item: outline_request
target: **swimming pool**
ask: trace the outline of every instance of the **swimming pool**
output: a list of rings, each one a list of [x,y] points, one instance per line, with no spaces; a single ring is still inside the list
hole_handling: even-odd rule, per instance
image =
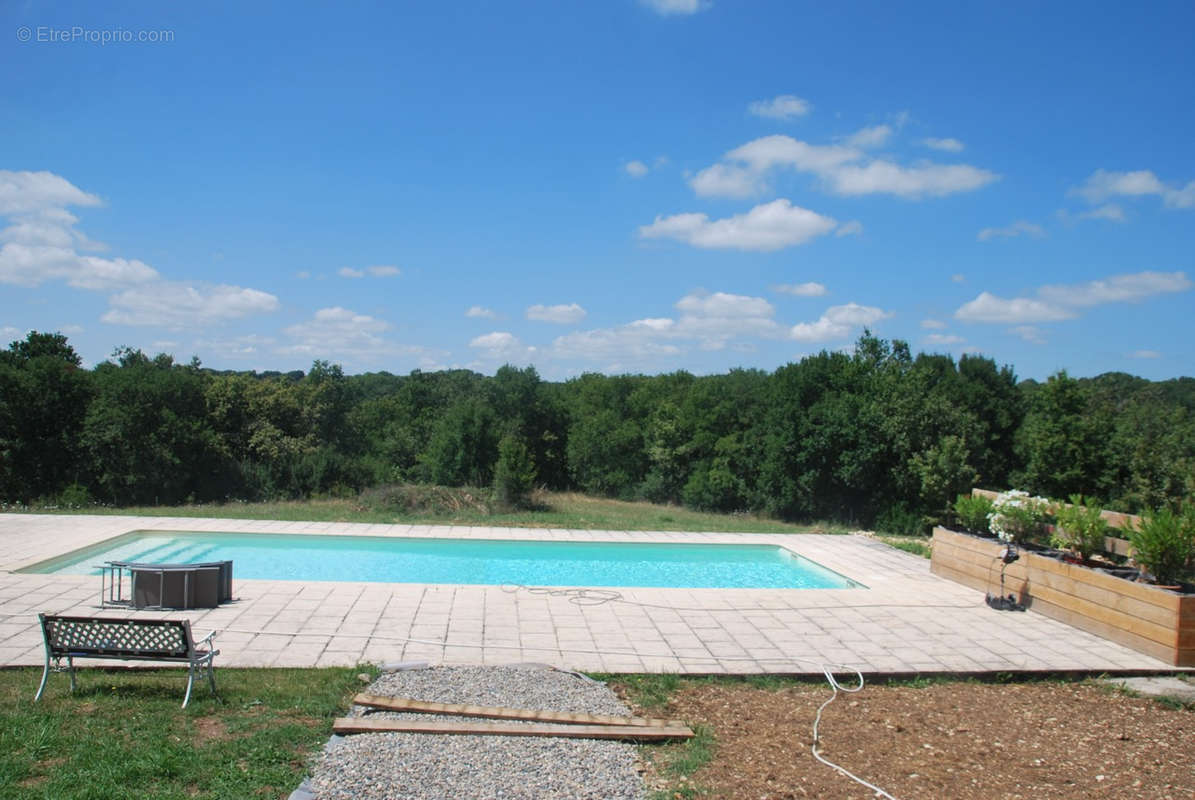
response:
[[[860,585],[782,547],[770,545],[580,542],[515,540],[135,531],[27,568],[21,572],[80,574],[97,574],[103,561],[193,563],[233,560],[236,579],[559,586],[705,588],[852,588]]]

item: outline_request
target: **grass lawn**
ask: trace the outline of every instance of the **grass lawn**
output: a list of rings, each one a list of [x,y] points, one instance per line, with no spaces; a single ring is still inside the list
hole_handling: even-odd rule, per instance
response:
[[[672,530],[706,532],[804,533],[809,532],[842,533],[848,529],[833,523],[794,524],[747,514],[725,514],[698,512],[675,506],[592,497],[572,492],[544,492],[537,495],[543,510],[487,513],[481,509],[471,508],[415,513],[364,507],[356,498],[291,501],[113,508],[93,507],[59,511],[64,513],[75,513],[286,520],[291,521],[483,525],[487,526],[618,530]],[[58,511],[54,509],[10,508],[15,511]]]
[[[40,677],[41,669],[0,669],[0,797],[12,800],[184,798],[285,798],[308,772],[308,760],[329,737],[333,718],[348,709],[350,696],[363,685],[356,676],[372,667],[315,669],[220,669],[215,673],[221,701],[214,700],[204,682],[198,682],[187,710],[180,709],[186,678],[185,669],[80,670],[78,691],[71,695],[67,675],[52,675],[41,703],[32,703]]]

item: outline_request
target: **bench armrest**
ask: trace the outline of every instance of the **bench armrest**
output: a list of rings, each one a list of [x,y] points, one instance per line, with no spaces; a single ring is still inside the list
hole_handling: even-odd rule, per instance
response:
[[[214,649],[214,639],[218,631],[213,630],[205,637],[194,642],[196,649],[206,646],[207,649]]]

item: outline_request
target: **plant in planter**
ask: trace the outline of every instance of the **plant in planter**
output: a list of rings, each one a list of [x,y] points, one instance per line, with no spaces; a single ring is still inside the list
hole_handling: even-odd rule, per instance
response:
[[[988,498],[983,496],[964,494],[959,494],[952,508],[959,525],[964,529],[970,532],[984,534],[989,533],[989,518],[993,510],[993,502]]]
[[[1018,544],[1024,544],[1028,539],[1044,535],[1050,502],[1044,498],[1030,495],[1026,492],[1018,490],[1012,490],[998,495],[993,502],[993,509],[988,518],[990,530],[1003,542]]]
[[[1072,550],[1085,562],[1090,560],[1094,553],[1103,549],[1105,537],[1109,526],[1102,516],[1102,508],[1089,502],[1085,506],[1081,494],[1070,495],[1070,506],[1060,504],[1055,512],[1056,528],[1051,537],[1051,544],[1056,547]]]
[[[1153,575],[1156,583],[1163,585],[1176,585],[1192,555],[1192,550],[1195,546],[1195,530],[1188,522],[1191,518],[1190,514],[1179,515],[1168,509],[1162,509],[1151,514],[1144,514],[1137,529],[1129,534],[1135,560]]]

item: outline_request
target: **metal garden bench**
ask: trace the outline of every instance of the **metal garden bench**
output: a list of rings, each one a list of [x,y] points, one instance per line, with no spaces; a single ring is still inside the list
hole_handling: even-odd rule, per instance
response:
[[[188,705],[197,672],[205,672],[213,695],[216,694],[213,659],[220,652],[213,648],[215,631],[197,642],[193,639],[189,620],[147,619],[122,619],[62,616],[39,614],[44,639],[46,658],[42,679],[34,701],[40,700],[51,672],[69,671],[72,692],[77,688],[73,660],[77,658],[97,658],[178,662],[188,664],[188,680],[182,708]],[[61,663],[63,658],[68,662],[65,668]]]

